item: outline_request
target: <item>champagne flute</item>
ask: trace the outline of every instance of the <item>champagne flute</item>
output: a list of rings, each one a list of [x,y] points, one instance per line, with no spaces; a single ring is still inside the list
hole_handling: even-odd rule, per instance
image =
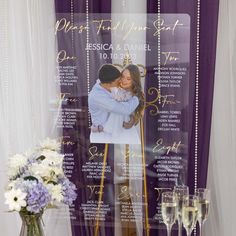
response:
[[[176,194],[177,210],[178,229],[178,236],[182,236],[182,210],[183,206],[184,196],[189,195],[189,190],[188,186],[182,185],[180,186],[175,186],[174,189],[174,193]]]
[[[173,225],[174,224],[176,219],[177,209],[176,196],[174,192],[165,192],[163,193],[162,194],[162,200],[161,207],[162,217],[164,222],[167,227],[167,236],[170,236],[171,234],[171,229]]]
[[[197,220],[197,212],[198,214],[197,201],[198,200],[197,196],[193,195],[188,195],[184,196],[182,215],[182,219],[184,227],[187,233],[187,236],[190,236],[196,224]]]
[[[210,201],[210,190],[208,189],[202,188],[198,188],[197,190],[196,188],[195,194],[198,198],[197,204],[198,210],[198,222],[199,226],[200,236],[202,235],[202,227],[204,223],[208,217]]]

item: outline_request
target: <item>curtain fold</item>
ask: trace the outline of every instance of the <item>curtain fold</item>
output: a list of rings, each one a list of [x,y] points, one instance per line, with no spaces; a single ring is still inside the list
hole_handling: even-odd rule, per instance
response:
[[[204,235],[215,236],[231,236],[235,235],[234,222],[236,207],[234,203],[236,198],[236,136],[235,132],[236,106],[236,80],[235,82],[236,74],[235,60],[236,58],[236,27],[234,18],[236,6],[236,2],[233,0],[227,0],[223,1],[220,1],[220,6],[218,30],[217,54],[216,59],[215,81],[213,107],[210,151],[208,175],[208,186],[211,190],[212,194],[211,196],[212,200],[209,218],[204,227]]]
[[[19,1],[9,0],[1,0],[0,11],[0,20],[1,24],[0,39],[1,54],[0,61],[0,103],[1,107],[0,118],[0,185],[1,189],[0,202],[0,220],[1,235],[8,236],[19,235],[21,223],[20,218],[17,213],[6,213],[7,207],[4,203],[4,187],[7,181],[7,159],[13,154],[23,152],[39,143],[43,139],[47,137],[55,138],[61,135],[55,124],[59,110],[59,106],[57,102],[60,92],[55,83],[56,73],[56,43],[54,31],[55,17],[55,9],[53,0],[23,0]],[[53,233],[60,236],[71,235],[71,228],[68,208],[64,207],[57,210],[47,210],[44,217],[45,227],[45,231],[47,235],[53,235]]]
[[[0,217],[1,221],[0,225],[1,231],[4,235],[14,235],[14,230],[10,222],[15,222],[15,225],[19,225],[19,221],[18,223],[14,214],[5,214],[6,208],[4,205],[4,187],[7,180],[6,175],[6,166],[5,164],[8,153],[9,142],[7,129],[8,125],[8,115],[7,117],[8,109],[8,61],[8,38],[9,40],[8,33],[8,13],[7,9],[8,5],[8,0],[2,0],[0,8],[0,23],[1,27],[0,34],[0,50],[1,54],[0,61],[0,105],[1,109],[0,116],[0,156],[1,154],[0,163],[0,192],[1,190],[0,199]]]

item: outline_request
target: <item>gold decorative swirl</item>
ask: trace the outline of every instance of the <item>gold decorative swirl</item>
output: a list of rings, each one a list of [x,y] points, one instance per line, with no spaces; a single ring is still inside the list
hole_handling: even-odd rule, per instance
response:
[[[151,116],[156,116],[159,112],[159,108],[156,104],[159,100],[161,97],[161,95],[160,90],[154,87],[152,87],[148,89],[148,94],[151,95],[155,95],[153,100],[149,101],[146,101],[145,108],[151,107],[151,111],[150,109],[149,113]]]

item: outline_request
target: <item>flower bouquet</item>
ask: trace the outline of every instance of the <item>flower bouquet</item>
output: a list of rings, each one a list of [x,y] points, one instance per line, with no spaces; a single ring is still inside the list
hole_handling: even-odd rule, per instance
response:
[[[47,139],[40,143],[40,145],[33,149],[23,154],[17,154],[9,159],[9,181],[5,195],[6,201],[5,203],[9,205],[9,210],[19,212],[22,220],[21,236],[40,236],[44,235],[43,233],[41,221],[44,210],[48,208],[57,207],[61,202],[70,206],[77,197],[75,185],[64,175],[63,168],[63,161],[64,155],[60,154],[60,148],[61,144],[55,140],[47,138]]]

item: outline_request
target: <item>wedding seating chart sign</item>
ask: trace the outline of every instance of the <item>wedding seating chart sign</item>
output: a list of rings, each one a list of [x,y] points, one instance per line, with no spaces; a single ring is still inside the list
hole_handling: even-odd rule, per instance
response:
[[[147,1],[147,13],[136,13],[121,1],[120,12],[113,13],[111,1],[98,1],[84,0],[79,2],[55,0],[57,12],[55,26],[55,33],[58,42],[56,83],[61,87],[61,94],[59,100],[61,105],[60,118],[57,122],[58,128],[63,128],[63,151],[65,155],[64,170],[77,186],[78,196],[74,205],[70,210],[73,235],[166,235],[166,229],[161,216],[161,194],[177,185],[189,185],[191,192],[197,187],[204,187],[206,180],[213,84],[213,78],[217,21],[217,3],[210,13],[205,10],[201,15],[199,10],[212,4],[210,0],[204,2],[189,0],[153,0]],[[212,16],[213,21],[207,25],[200,24],[206,17],[206,12]],[[173,234],[177,236],[177,224],[173,229]],[[209,54],[201,53],[203,47]],[[210,68],[205,68],[207,60]],[[203,98],[208,97],[207,103]]]

